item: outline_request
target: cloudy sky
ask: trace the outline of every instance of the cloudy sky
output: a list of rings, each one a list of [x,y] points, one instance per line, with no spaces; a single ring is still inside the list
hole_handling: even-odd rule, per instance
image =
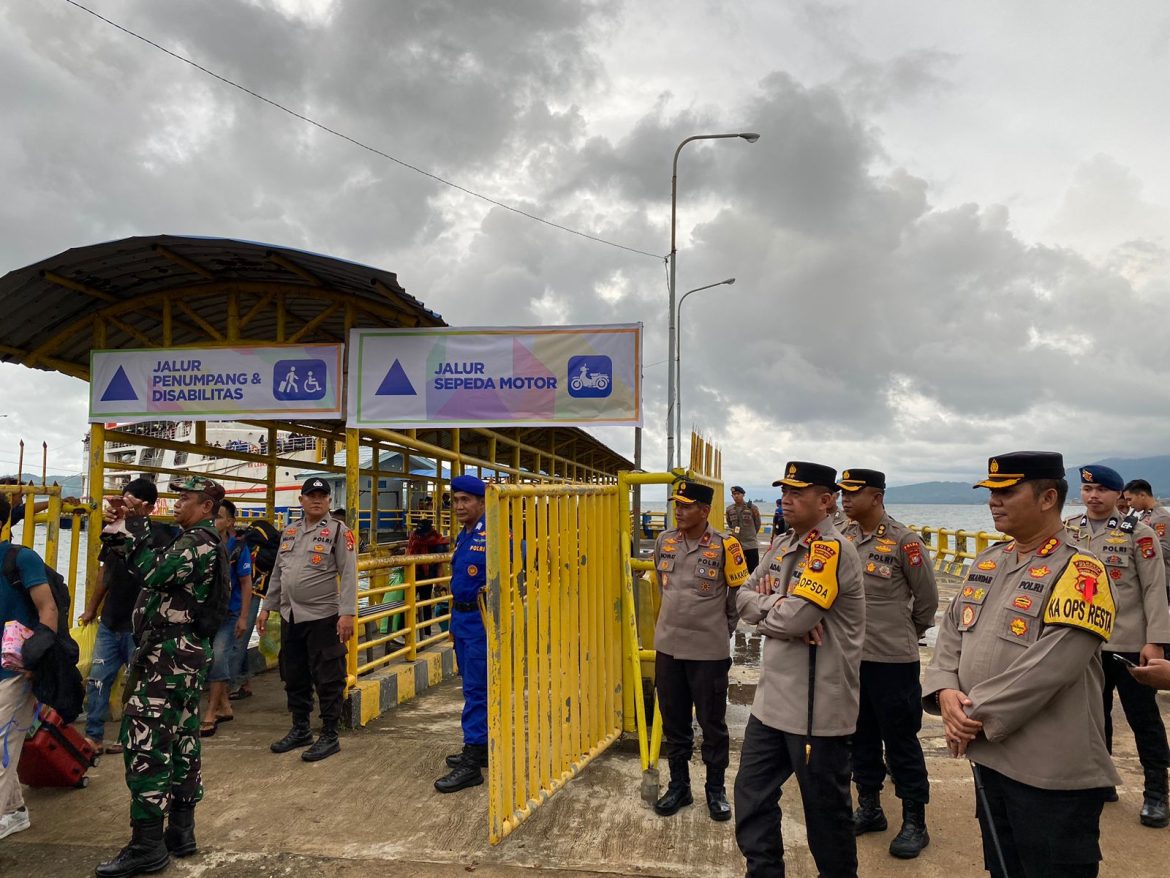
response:
[[[556,222],[657,255],[669,251],[670,160],[678,141],[695,133],[756,130],[762,139],[688,145],[680,162],[678,291],[735,276],[738,283],[691,296],[684,317],[684,430],[693,424],[723,447],[727,478],[753,486],[768,484],[787,458],[885,469],[894,483],[971,477],[992,453],[1023,447],[1059,448],[1072,465],[1106,455],[1143,456],[1169,452],[1170,178],[1164,167],[1170,124],[1163,93],[1170,76],[1170,13],[1162,3],[1015,2],[717,3],[700,0],[397,0],[91,0],[93,9],[210,68],[394,156]],[[76,246],[138,234],[205,234],[261,240],[335,255],[396,271],[403,286],[454,325],[645,322],[646,468],[665,465],[666,289],[664,262],[559,232],[484,203],[322,133],[174,60],[60,0],[0,5],[0,228],[0,274]],[[77,380],[0,364],[0,469],[14,468],[17,439],[49,443],[52,470],[79,471],[87,389]],[[632,454],[632,429],[596,431],[622,453]]]

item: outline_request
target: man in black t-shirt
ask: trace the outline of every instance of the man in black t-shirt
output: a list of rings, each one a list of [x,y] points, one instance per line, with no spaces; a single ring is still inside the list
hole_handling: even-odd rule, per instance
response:
[[[103,748],[104,725],[108,715],[110,693],[120,669],[128,663],[135,649],[132,631],[131,618],[141,587],[140,581],[127,565],[125,554],[127,533],[115,525],[102,532],[99,559],[102,564],[99,577],[87,599],[85,612],[77,620],[83,626],[92,623],[101,606],[101,612],[87,687],[86,737],[98,752],[120,753],[122,747],[115,742]],[[158,492],[154,483],[141,478],[130,482],[123,491],[127,494],[152,505],[157,501]],[[165,547],[178,532],[172,525],[150,520],[151,544],[155,549]],[[114,504],[123,498],[115,498]]]

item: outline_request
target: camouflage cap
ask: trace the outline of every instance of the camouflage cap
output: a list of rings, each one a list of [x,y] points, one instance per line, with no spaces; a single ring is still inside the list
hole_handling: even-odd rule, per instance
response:
[[[207,477],[192,475],[174,479],[170,482],[170,489],[175,492],[199,492],[205,494],[208,498],[217,503],[223,500],[225,492],[221,485]]]

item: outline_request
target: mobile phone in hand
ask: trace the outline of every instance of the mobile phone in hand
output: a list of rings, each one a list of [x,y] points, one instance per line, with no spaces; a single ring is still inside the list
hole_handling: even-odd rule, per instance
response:
[[[1113,659],[1121,663],[1128,668],[1135,668],[1139,666],[1129,659],[1118,653],[1113,653],[1112,655]]]

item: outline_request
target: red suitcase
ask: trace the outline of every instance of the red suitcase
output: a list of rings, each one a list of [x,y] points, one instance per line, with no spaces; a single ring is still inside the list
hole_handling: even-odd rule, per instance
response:
[[[93,747],[71,726],[64,723],[59,715],[46,705],[41,705],[38,722],[34,724],[33,734],[24,743],[18,766],[19,780],[24,784],[35,787],[87,787],[89,779],[86,775],[89,768],[97,763],[97,754]]]

